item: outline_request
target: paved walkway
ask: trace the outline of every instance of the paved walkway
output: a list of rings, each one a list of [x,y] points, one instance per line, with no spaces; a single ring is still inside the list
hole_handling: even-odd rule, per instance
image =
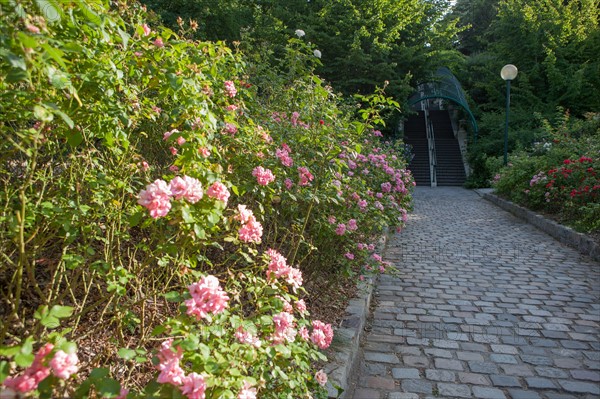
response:
[[[375,291],[372,324],[365,340],[359,374],[348,397],[356,399],[478,398],[499,399],[537,399],[600,398],[600,265],[484,200],[472,191],[459,188],[418,188],[415,194],[415,209],[404,231],[389,242],[386,255],[399,269],[399,277],[382,276]]]

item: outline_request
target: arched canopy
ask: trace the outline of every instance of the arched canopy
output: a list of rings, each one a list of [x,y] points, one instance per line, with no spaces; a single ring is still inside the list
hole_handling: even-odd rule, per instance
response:
[[[464,92],[457,78],[453,75],[449,69],[445,67],[441,67],[436,72],[431,81],[420,85],[418,91],[409,98],[409,105],[413,105],[428,99],[445,99],[453,102],[460,106],[466,111],[470,118],[474,131],[475,140],[478,132],[477,123],[473,114],[470,109],[465,97]]]

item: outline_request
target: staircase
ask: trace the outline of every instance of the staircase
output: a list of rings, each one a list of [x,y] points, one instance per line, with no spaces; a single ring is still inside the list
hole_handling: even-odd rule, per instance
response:
[[[437,166],[437,186],[462,186],[466,179],[463,161],[458,141],[455,139],[449,115],[447,111],[432,111],[429,111],[429,118],[432,122],[434,135]]]
[[[414,177],[415,181],[418,186],[431,186],[430,176],[428,142],[426,132],[425,117],[423,111],[419,111],[418,115],[411,115],[404,124],[404,143],[411,145],[414,156],[408,167]]]

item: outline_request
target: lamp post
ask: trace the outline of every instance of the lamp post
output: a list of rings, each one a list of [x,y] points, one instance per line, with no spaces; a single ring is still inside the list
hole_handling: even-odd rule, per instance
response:
[[[511,81],[517,77],[518,71],[517,67],[511,64],[506,64],[501,70],[501,78],[507,82],[506,91],[506,117],[505,121],[504,142],[504,165],[507,166],[508,137],[509,112],[510,102],[510,87]]]

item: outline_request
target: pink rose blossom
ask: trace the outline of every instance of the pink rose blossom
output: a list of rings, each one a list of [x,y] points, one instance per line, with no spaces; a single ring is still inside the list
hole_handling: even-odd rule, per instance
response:
[[[377,130],[374,130],[373,133],[374,136],[377,137],[383,137],[383,133],[382,135],[381,131]]]
[[[277,158],[279,158],[282,164],[287,167],[291,167],[293,164],[293,159],[289,156],[289,152],[285,149],[283,148],[281,149],[276,149],[276,154]]]
[[[257,127],[257,131],[258,133],[265,142],[269,143],[273,141],[272,137],[266,132],[262,126],[258,125]]]
[[[178,200],[183,198],[191,203],[195,203],[199,201],[203,196],[203,192],[201,184],[199,180],[188,176],[181,177],[177,176],[178,177],[173,178],[169,184],[169,188],[173,196]]]
[[[290,285],[292,286],[294,292],[296,292],[297,288],[301,287],[303,282],[303,278],[302,273],[299,269],[293,267],[289,267],[287,276],[286,277],[286,282]]]
[[[297,310],[301,313],[303,313],[307,311],[307,307],[305,302],[303,299],[299,299],[301,300],[296,301],[295,305]]]
[[[142,25],[144,36],[149,36],[151,33],[152,32],[150,28],[147,24],[144,24]]]
[[[278,278],[287,275],[289,270],[285,257],[277,251],[273,249],[268,249],[266,252],[270,259],[268,268],[267,273],[267,278]]]
[[[232,135],[236,134],[238,130],[237,126],[231,123],[226,123],[225,126],[224,131]]]
[[[336,232],[337,235],[341,235],[340,236],[345,234],[346,228],[345,224],[341,223],[337,226],[335,233]]]
[[[367,245],[363,243],[357,243],[357,247],[359,250],[363,250],[367,248]]]
[[[237,399],[256,399],[257,397],[257,393],[256,388],[252,388],[252,386],[249,382],[245,381],[244,380],[244,384],[241,390],[238,394]]]
[[[295,321],[293,315],[285,311],[273,316],[273,323],[275,327],[275,331],[272,337],[273,343],[277,344],[282,343],[286,341],[291,342],[295,339],[297,332],[294,328]]]
[[[8,377],[4,380],[3,385],[8,388],[21,393],[26,393],[31,391],[37,389],[39,383],[50,375],[50,368],[43,365],[43,363],[46,356],[51,353],[54,347],[54,344],[47,343],[35,355],[33,363],[29,367],[25,369],[24,374],[14,377]]]
[[[199,153],[205,158],[208,158],[210,155],[210,151],[209,149],[205,147],[202,147],[198,149]]]
[[[291,327],[293,327],[294,323],[294,319],[293,315],[287,312],[281,312],[273,316],[273,321],[275,328],[276,333],[278,332],[282,332]]]
[[[164,141],[168,140],[172,134],[177,133],[180,131],[177,129],[173,129],[170,131],[168,131],[164,133],[163,138]]]
[[[162,111],[162,109],[155,105],[153,105],[152,108],[153,112],[157,113],[155,114],[160,114]]]
[[[335,224],[336,223],[336,219],[335,216],[329,216],[328,218],[328,222],[331,224]]]
[[[226,106],[226,110],[232,112],[237,110],[238,108],[238,106],[234,104],[233,104]]]
[[[114,399],[126,399],[126,398],[129,393],[129,389],[123,388],[121,388],[119,395]]]
[[[178,150],[174,147],[170,147],[169,150],[173,156],[177,155],[178,154]]]
[[[293,126],[297,126],[300,115],[298,112],[293,112],[290,120]]]
[[[391,183],[387,182],[381,184],[381,188],[382,192],[390,192],[392,187]]]
[[[290,190],[293,186],[293,182],[290,180],[292,179],[286,178],[284,182],[284,183],[286,187],[286,189]]]
[[[256,220],[254,216],[250,216],[252,217],[238,230],[239,237],[241,241],[248,242],[260,243],[262,238],[263,230],[262,225]]]
[[[311,334],[311,341],[317,345],[321,349],[326,349],[330,345],[333,338],[333,330],[330,324],[326,324],[317,320],[312,321],[313,331]]]
[[[350,219],[347,224],[347,226],[348,230],[353,231],[357,230],[358,229],[357,222],[355,219]]]
[[[197,373],[193,372],[183,378],[183,384],[181,387],[181,392],[189,399],[204,399],[205,395],[206,385],[204,377]]]
[[[225,81],[224,83],[226,94],[231,98],[235,97],[236,93],[237,95],[237,89],[236,91],[235,85],[233,81]]]
[[[326,373],[322,370],[319,370],[315,375],[315,379],[319,385],[324,386],[325,386],[328,380]]]
[[[39,34],[41,29],[36,26],[31,24],[26,24],[26,29],[30,32],[35,34]]]
[[[254,216],[252,210],[248,209],[245,205],[240,204],[239,206],[238,204],[238,214],[233,218],[243,224],[247,223],[252,219],[254,219]]]
[[[239,327],[236,331],[234,335],[237,340],[241,343],[246,344],[253,346],[257,348],[261,346],[261,341],[257,338],[259,337],[255,337],[250,333],[246,331],[241,327]]]
[[[371,251],[373,251],[375,249],[375,245],[373,244],[369,244],[368,246],[368,250]]]
[[[303,327],[300,328],[298,332],[300,336],[304,341],[308,341],[310,338],[310,334],[307,328],[303,326]]]
[[[257,182],[261,185],[265,186],[274,181],[275,177],[270,169],[266,169],[261,166],[258,166],[253,169],[252,174],[257,180]]]
[[[139,204],[147,208],[150,212],[151,217],[156,218],[165,216],[171,208],[170,198],[172,194],[166,182],[157,178],[154,183],[147,185],[146,189],[141,191],[138,197],[138,204]]]
[[[177,138],[177,144],[181,146],[181,145],[185,144],[186,140],[184,137],[181,136]]]
[[[219,284],[219,281],[215,276],[209,275],[202,278],[199,282],[191,284],[188,288],[192,298],[185,301],[185,304],[187,308],[187,314],[195,316],[197,320],[208,317],[208,313],[217,314],[223,312],[228,305],[229,298],[224,290],[222,290]]]
[[[353,254],[349,252],[348,252],[344,255],[347,259],[352,260],[354,259],[354,254]]]
[[[156,47],[160,48],[164,47],[164,43],[161,37],[157,38],[153,43]]]
[[[134,51],[134,56],[139,57],[140,57],[144,54],[142,52],[136,51],[135,53]]]
[[[141,161],[143,162],[138,163],[138,166],[143,170],[141,171],[146,171],[150,168],[149,164],[145,161]]]
[[[77,366],[78,360],[77,354],[73,353],[72,354],[68,354],[61,350],[60,350],[55,353],[53,358],[50,362],[50,366],[52,367],[54,375],[61,379],[68,379],[70,376],[78,371],[79,367]]]
[[[382,261],[382,257],[379,255],[375,253],[373,255],[372,253],[372,258],[379,262],[381,262]]]
[[[299,167],[298,170],[300,180],[299,185],[301,186],[305,186],[309,185],[311,181],[313,181],[314,177],[309,171],[306,167]]]
[[[365,210],[368,204],[369,203],[365,200],[359,200],[357,204],[361,210]]]
[[[177,173],[179,171],[179,167],[175,165],[171,165],[169,168],[169,170],[173,172],[173,173]]]
[[[206,194],[211,198],[213,198],[223,202],[226,204],[230,195],[230,194],[227,188],[222,182],[216,181],[207,189]]]

